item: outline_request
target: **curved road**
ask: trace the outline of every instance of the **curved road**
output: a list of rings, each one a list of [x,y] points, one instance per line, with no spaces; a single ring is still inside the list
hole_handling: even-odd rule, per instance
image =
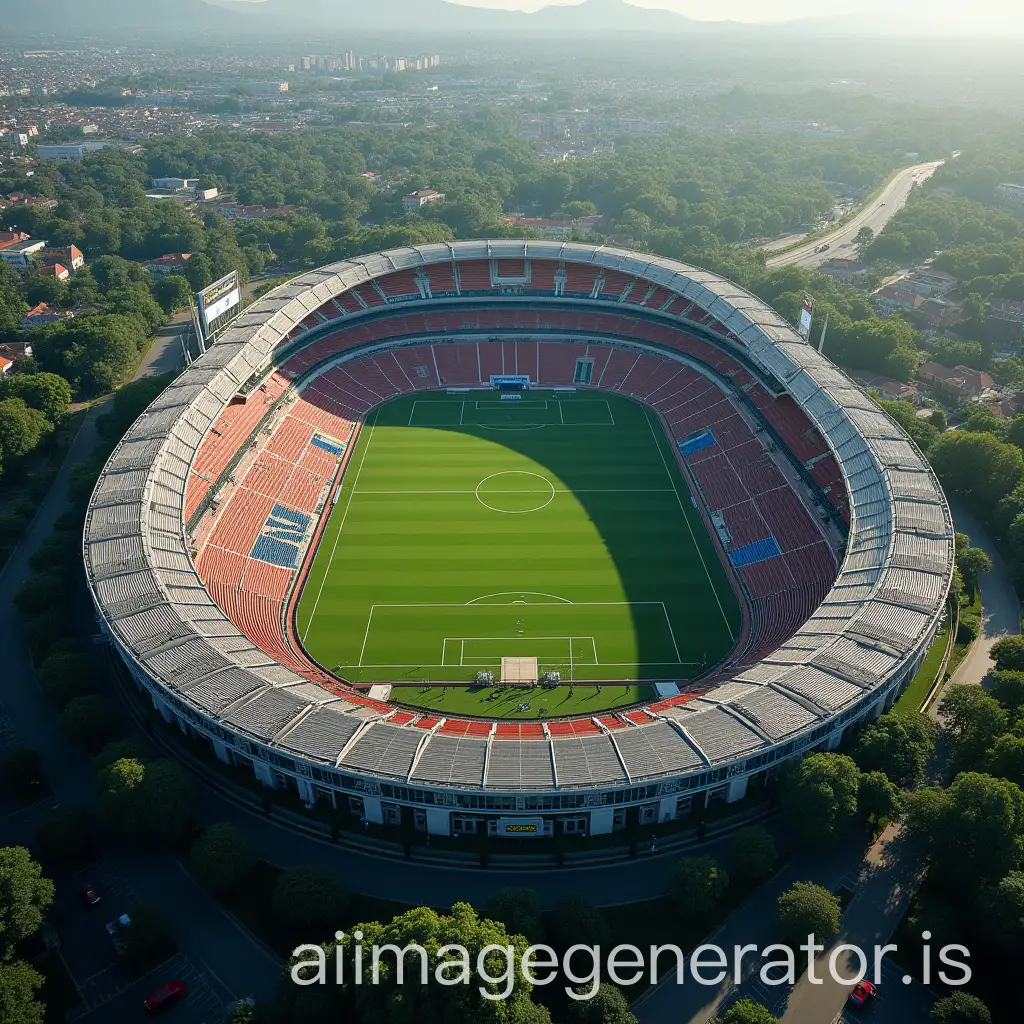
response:
[[[900,171],[873,200],[858,211],[847,223],[827,234],[787,252],[767,257],[767,266],[772,268],[790,265],[813,268],[836,256],[851,258],[855,256],[854,239],[860,228],[867,226],[877,235],[904,204],[915,183],[926,180],[944,161],[934,161],[908,167]],[[828,243],[829,249],[823,252],[816,252],[817,248]]]
[[[1021,630],[1020,605],[1009,571],[994,544],[977,520],[958,502],[949,500],[956,530],[968,534],[973,545],[985,551],[992,560],[993,568],[990,572],[979,574],[979,581],[983,610],[980,634],[943,689],[954,684],[980,684],[994,666],[991,657],[991,647],[1002,637],[1019,634]],[[941,692],[928,710],[935,717],[941,697]]]

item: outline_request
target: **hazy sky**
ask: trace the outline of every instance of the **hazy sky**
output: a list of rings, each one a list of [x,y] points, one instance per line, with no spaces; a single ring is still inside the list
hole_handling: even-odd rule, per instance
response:
[[[629,0],[640,6],[671,9],[687,16],[703,20],[772,21],[851,14],[878,14],[904,22],[917,19],[933,24],[940,22],[947,28],[961,27],[976,30],[983,24],[991,31],[1020,31],[1024,26],[1024,11],[1019,0]],[[545,5],[545,0],[455,0],[475,6],[480,6],[534,10]]]

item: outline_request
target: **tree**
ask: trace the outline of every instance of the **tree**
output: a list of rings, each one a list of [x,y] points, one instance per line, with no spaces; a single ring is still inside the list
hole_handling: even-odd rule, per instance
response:
[[[708,914],[720,900],[728,887],[728,875],[714,859],[709,857],[684,857],[674,865],[669,886],[669,890],[678,908],[684,915],[699,916]]]
[[[101,771],[98,777],[101,804],[104,814],[125,833],[144,842],[168,846],[181,838],[187,828],[191,812],[192,788],[190,778],[178,763],[163,758],[145,763],[129,758],[120,758]]]
[[[23,616],[28,617],[39,615],[53,608],[61,608],[66,605],[68,588],[64,575],[55,569],[31,576],[22,583],[14,597],[14,604]]]
[[[994,882],[1020,866],[1024,793],[1013,782],[978,773],[961,773],[947,790],[919,790],[907,802],[905,816],[910,832],[924,837],[928,843],[933,873],[939,881],[955,886],[960,893]]]
[[[777,1020],[766,1007],[749,999],[742,999],[732,1005],[722,1018],[722,1024],[777,1024]]]
[[[990,677],[989,693],[1003,707],[1015,717],[1024,706],[1024,671],[994,671]]]
[[[904,787],[919,783],[923,779],[926,765],[935,748],[936,725],[926,716],[920,714],[896,715],[891,713],[882,716],[865,727],[858,738],[853,750],[853,757],[863,772],[881,771],[895,784]]]
[[[0,396],[22,399],[29,408],[39,410],[50,424],[56,424],[63,420],[73,399],[70,384],[62,377],[54,373],[38,372],[40,373],[7,375],[0,389]]]
[[[245,835],[233,824],[226,822],[220,822],[209,825],[190,849],[190,859],[193,870],[201,882],[214,893],[225,892],[235,887],[249,874],[255,865],[256,858]]]
[[[732,833],[729,840],[726,860],[731,877],[750,882],[760,882],[769,875],[774,868],[778,858],[776,846],[772,834],[763,826],[755,825],[741,828]]]
[[[940,705],[940,709],[944,717],[946,731],[953,741],[955,758],[960,767],[971,767],[977,765],[984,754],[992,745],[997,737],[1006,732],[1009,724],[1009,715],[1005,709],[979,686],[962,684],[950,687]]]
[[[1000,500],[1014,490],[1024,474],[1024,452],[1014,445],[1001,441],[991,434],[965,431],[950,431],[942,434],[929,453],[929,458],[944,487],[963,498],[981,515],[987,516]]]
[[[1008,956],[1017,957],[1024,949],[1024,872],[1012,871],[984,892],[979,900],[979,921],[983,930],[996,947]]]
[[[969,598],[973,603],[978,583],[978,573],[983,572],[989,572],[992,568],[992,560],[982,549],[975,547],[969,547],[961,551],[957,551],[956,562],[961,572]]]
[[[114,730],[113,710],[106,699],[96,694],[72,698],[64,709],[60,717],[60,727],[62,736],[71,744],[81,747],[90,753],[95,754],[109,741]]]
[[[611,934],[608,924],[600,910],[581,897],[574,897],[557,904],[549,918],[549,942],[561,955],[571,946],[579,943],[607,945]]]
[[[214,280],[212,263],[209,257],[204,253],[193,253],[191,258],[186,262],[184,276],[191,289],[197,292],[208,286]]]
[[[956,992],[940,999],[933,1005],[930,1016],[934,1024],[991,1024],[992,1018],[990,1011],[984,1002],[971,994],[963,992]]]
[[[806,757],[798,764],[789,767],[782,781],[782,807],[791,826],[804,841],[815,843],[831,842],[856,820],[857,812],[857,795],[861,771],[849,756],[832,753],[816,753]]]
[[[37,670],[37,678],[45,696],[58,710],[63,710],[73,698],[87,695],[92,687],[93,668],[91,659],[82,653],[69,651],[51,654],[44,659]]]
[[[0,959],[10,960],[19,942],[35,934],[39,930],[45,914],[53,901],[54,885],[50,879],[43,877],[41,867],[32,859],[28,850],[23,847],[5,847],[0,850]]]
[[[36,993],[43,987],[44,977],[22,960],[7,963],[0,963],[0,1019],[6,1024],[44,1024],[46,1006],[36,1000]]]
[[[94,848],[92,819],[86,810],[77,807],[59,806],[47,812],[38,822],[35,835],[37,852],[46,860],[64,864],[74,865],[86,862]]]
[[[105,745],[98,754],[93,757],[93,769],[98,773],[121,759],[133,759],[145,764],[153,759],[153,749],[143,737],[138,735],[135,735],[116,740]]]
[[[1013,635],[1001,639],[994,644],[991,650],[991,655],[998,670],[1017,671],[1024,671],[1024,635]]]
[[[876,822],[893,820],[899,816],[901,805],[901,790],[891,782],[885,774],[876,771],[862,774],[858,794],[858,805],[861,815],[865,818]]]
[[[619,988],[612,984],[602,983],[592,998],[580,1001],[571,1001],[568,1013],[568,1021],[572,1024],[637,1024],[637,1019],[630,1011],[628,1002]]]
[[[794,947],[806,941],[809,935],[813,935],[816,942],[827,945],[839,931],[841,910],[839,902],[835,895],[819,885],[808,882],[797,882],[779,897],[779,911],[781,931],[785,941]]]
[[[36,447],[44,433],[49,429],[49,425],[43,413],[36,409],[29,408],[22,398],[5,398],[0,401],[0,461],[6,463],[13,459],[23,457]]]
[[[169,933],[166,921],[161,911],[153,905],[137,904],[128,909],[130,924],[118,927],[119,937],[123,945],[125,954],[140,964],[147,965],[156,961],[169,942]]]
[[[153,296],[165,312],[169,314],[188,305],[192,292],[189,282],[184,276],[177,274],[170,274],[163,277],[153,285]]]
[[[339,876],[331,869],[315,867],[301,867],[282,871],[270,896],[270,907],[275,921],[291,935],[302,937],[303,941],[325,940],[340,928],[340,922],[348,905],[349,898]]]
[[[398,916],[388,923],[370,922],[357,925],[364,950],[392,945],[401,950],[413,942],[427,950],[427,984],[420,985],[420,957],[413,952],[404,957],[405,983],[399,987],[394,954],[383,954],[380,959],[380,976],[377,984],[370,984],[370,958],[364,955],[364,983],[346,987],[353,999],[358,1019],[376,1024],[406,1024],[413,1021],[462,1021],[483,1024],[551,1024],[548,1012],[531,1000],[531,985],[519,970],[511,972],[509,996],[503,999],[486,999],[478,993],[480,987],[493,994],[505,990],[505,983],[487,983],[477,971],[478,958],[484,947],[512,947],[513,964],[520,963],[527,945],[523,938],[509,935],[500,923],[478,917],[471,905],[456,902],[447,916],[427,908],[416,908]],[[459,944],[468,953],[467,984],[447,986],[433,982],[438,964],[455,962],[461,967],[445,971],[447,978],[460,978],[462,959],[450,950],[439,956],[441,947]],[[485,957],[485,971],[493,978],[503,973],[507,956],[495,948]],[[345,978],[355,977],[353,940],[350,932],[341,942],[345,959]]]
[[[524,936],[530,943],[539,943],[543,941],[544,934],[539,897],[534,890],[523,887],[508,887],[492,894],[486,906],[485,916],[492,920],[501,922],[510,934]]]

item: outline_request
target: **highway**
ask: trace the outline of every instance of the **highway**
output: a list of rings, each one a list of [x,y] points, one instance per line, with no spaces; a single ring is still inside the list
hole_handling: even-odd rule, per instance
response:
[[[870,227],[877,235],[904,204],[915,183],[925,181],[943,161],[934,161],[908,167],[900,171],[875,198],[863,207],[847,222],[833,231],[781,254],[769,256],[766,263],[770,267],[794,265],[813,269],[834,256],[852,258],[855,254],[854,239],[859,230],[865,226]],[[823,245],[828,245],[828,249],[821,252],[816,251]]]

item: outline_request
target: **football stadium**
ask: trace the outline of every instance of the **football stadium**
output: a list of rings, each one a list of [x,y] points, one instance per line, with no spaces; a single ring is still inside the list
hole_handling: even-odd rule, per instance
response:
[[[260,781],[367,822],[447,835],[549,836],[602,833],[679,818],[714,801],[736,802],[769,780],[785,759],[838,746],[849,726],[887,710],[915,673],[939,625],[953,572],[953,526],[938,483],[917,448],[865,393],[758,298],[713,273],[647,254],[584,244],[503,239],[414,246],[347,260],[298,277],[250,305],[144,412],[112,454],[92,496],[83,538],[86,571],[101,630],[162,717]]]

